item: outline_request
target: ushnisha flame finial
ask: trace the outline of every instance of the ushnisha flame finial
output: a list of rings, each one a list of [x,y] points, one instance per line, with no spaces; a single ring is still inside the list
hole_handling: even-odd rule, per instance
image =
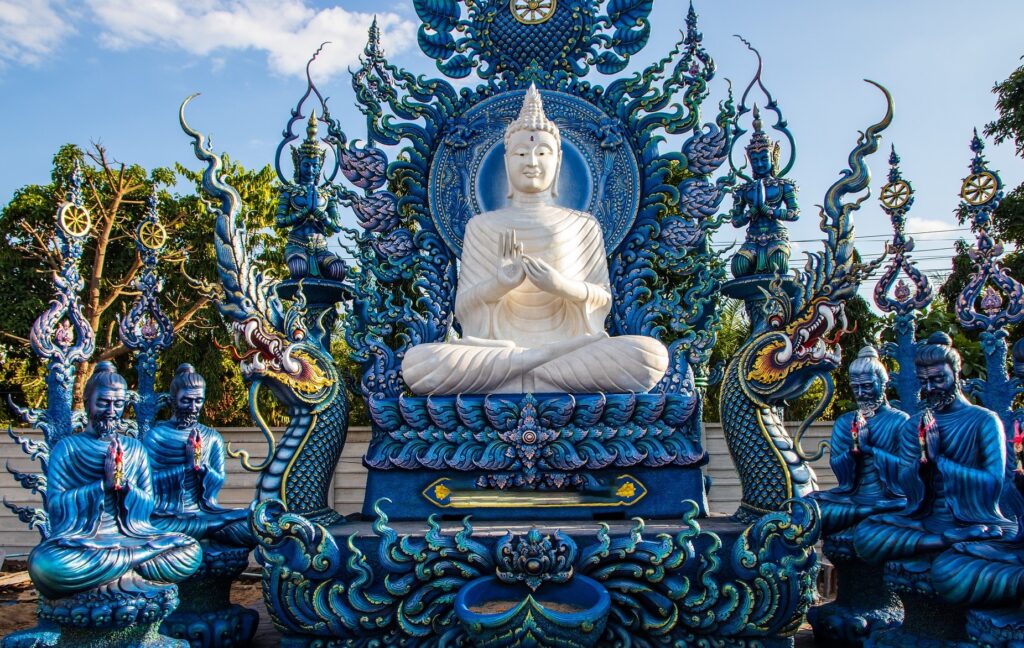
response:
[[[516,120],[512,121],[505,131],[504,139],[506,146],[513,133],[524,130],[531,130],[547,132],[551,134],[560,141],[560,134],[558,126],[552,121],[548,119],[544,111],[542,97],[535,84],[531,84],[526,93],[521,110]]]

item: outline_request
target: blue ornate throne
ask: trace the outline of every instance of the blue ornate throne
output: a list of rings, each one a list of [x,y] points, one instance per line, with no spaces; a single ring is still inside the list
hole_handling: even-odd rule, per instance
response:
[[[472,514],[480,518],[628,516],[663,517],[682,515],[690,499],[706,512],[699,402],[717,322],[713,299],[724,277],[724,265],[708,246],[708,230],[718,226],[714,216],[726,192],[709,177],[726,160],[731,105],[722,106],[717,122],[700,127],[700,106],[715,68],[702,43],[691,9],[685,35],[670,55],[634,76],[622,78],[605,87],[581,80],[591,69],[604,74],[619,73],[648,40],[650,3],[553,3],[538,21],[522,17],[510,3],[493,1],[473,4],[414,2],[420,18],[419,45],[447,77],[460,78],[475,70],[484,82],[474,89],[455,90],[446,80],[418,78],[386,62],[375,28],[352,84],[367,120],[369,144],[408,145],[388,173],[394,193],[378,199],[372,212],[355,209],[364,230],[356,237],[360,271],[354,276],[355,316],[348,318],[347,340],[365,369],[360,385],[373,419],[373,436],[364,461],[369,470],[364,513],[371,516],[374,502],[387,495],[405,504],[396,516],[419,520],[432,513]],[[604,228],[614,304],[606,326],[611,335],[634,334],[658,338],[669,347],[672,366],[652,393],[408,396],[400,368],[405,351],[416,344],[444,341],[460,325],[453,315],[458,261],[466,222],[475,214],[502,207],[506,196],[502,135],[519,110],[527,85],[539,86],[547,114],[562,130],[564,158],[559,203],[594,214]],[[681,153],[659,151],[660,134],[689,134]]]

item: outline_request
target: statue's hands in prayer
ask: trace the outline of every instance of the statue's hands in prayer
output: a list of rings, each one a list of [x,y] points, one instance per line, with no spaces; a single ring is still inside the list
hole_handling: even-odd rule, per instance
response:
[[[536,287],[547,293],[575,301],[583,301],[586,297],[586,288],[579,282],[574,282],[567,279],[557,270],[543,260],[527,256],[522,256],[526,275]]]
[[[523,245],[517,241],[515,230],[510,229],[499,236],[500,255],[496,278],[498,283],[504,290],[509,291],[519,286],[524,280],[526,275],[524,266]]]
[[[934,461],[939,458],[940,442],[939,429],[939,425],[931,425],[927,431],[925,436],[926,452],[930,460]]]

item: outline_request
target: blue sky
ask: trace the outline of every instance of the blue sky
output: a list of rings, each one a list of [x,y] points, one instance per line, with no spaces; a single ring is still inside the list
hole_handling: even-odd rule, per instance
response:
[[[410,0],[343,0],[334,3],[305,0],[88,0],[0,0],[0,135],[6,154],[0,157],[0,202],[6,203],[18,186],[48,180],[51,156],[62,143],[102,142],[114,158],[151,167],[181,161],[197,167],[175,117],[177,106],[190,92],[204,93],[189,110],[193,125],[214,135],[214,145],[250,167],[270,162],[291,106],[305,88],[301,69],[321,40],[333,41],[314,68],[319,87],[332,98],[333,113],[350,126],[349,135],[358,137],[364,130],[344,71],[360,52],[372,11],[380,14],[390,60],[418,73],[437,74],[415,45],[416,17]],[[780,102],[798,142],[798,160],[790,176],[799,183],[803,218],[791,230],[798,259],[819,237],[816,205],[845,162],[859,130],[876,120],[883,112],[880,94],[861,80],[866,77],[884,83],[896,97],[896,120],[885,135],[885,151],[872,158],[874,196],[884,181],[888,143],[895,143],[917,192],[910,228],[923,232],[956,228],[952,215],[970,156],[967,146],[972,130],[995,117],[992,86],[1022,64],[1024,5],[1020,0],[991,0],[975,3],[916,0],[812,1],[695,0],[706,45],[719,67],[709,107],[725,93],[726,77],[742,88],[755,70],[753,57],[732,34],[742,34],[760,49],[765,59],[765,80]],[[634,69],[660,57],[678,37],[687,6],[680,0],[656,0],[650,45],[634,59]],[[873,198],[858,212],[859,247],[867,256],[879,252],[890,225]],[[936,270],[947,267],[955,231],[917,237],[921,268]],[[1024,165],[1009,146],[988,145],[989,159],[1010,187],[1024,180]],[[715,240],[728,242],[743,236],[726,227]]]

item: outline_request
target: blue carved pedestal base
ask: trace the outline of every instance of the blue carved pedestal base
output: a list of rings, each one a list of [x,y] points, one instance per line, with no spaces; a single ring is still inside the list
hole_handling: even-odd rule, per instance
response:
[[[41,596],[39,602],[40,627],[24,633],[15,633],[4,639],[3,648],[43,647],[66,648],[187,648],[188,644],[180,640],[163,636],[159,632],[160,624],[178,604],[178,592],[176,586],[151,583],[131,574],[111,583],[73,596],[60,599],[48,599]],[[56,628],[56,633],[49,632],[49,628]]]
[[[987,648],[1024,648],[1024,611],[1020,608],[1007,608],[988,610],[972,610],[967,613],[967,634],[975,644]]]
[[[577,394],[410,397],[370,399],[368,403],[375,429],[364,460],[368,470],[364,515],[373,518],[373,502],[386,497],[402,503],[394,519],[422,520],[433,513],[461,517],[471,512],[476,520],[630,518],[679,518],[691,508],[684,500],[696,502],[702,515],[707,509],[704,479],[700,469],[707,461],[695,415],[696,399],[693,394],[597,394]]]
[[[937,596],[931,580],[931,565],[935,555],[920,558],[894,561],[885,564],[884,573],[885,582],[898,594],[904,609],[904,620],[901,626],[892,630],[873,632],[864,646],[901,648],[917,647],[924,648],[964,648],[975,645],[968,636],[966,630],[966,608],[961,605],[950,605]]]
[[[248,564],[249,548],[226,547],[203,541],[203,561],[199,570],[187,580],[178,585],[181,604],[163,623],[160,629],[162,634],[186,641],[191,648],[219,648],[248,645],[255,633],[259,622],[259,615],[256,611],[230,603],[230,592],[232,584],[241,574]]]
[[[252,514],[269,613],[284,636],[281,645],[290,648],[370,645],[555,646],[658,645],[791,646],[814,594],[818,563],[814,548],[820,529],[816,504],[801,499],[747,527],[721,517],[697,523],[697,506],[691,502],[688,513],[677,521],[596,523],[588,520],[539,523],[492,522],[389,522],[381,507],[400,509],[400,503],[379,502],[375,523],[357,522],[328,529],[284,510],[279,500],[262,501]]]
[[[857,559],[852,549],[852,537],[849,531],[844,531],[827,538],[824,542],[824,552],[837,571],[838,591],[836,601],[813,608],[808,613],[808,620],[813,628],[816,642],[821,646],[854,647],[862,646],[870,634],[897,627],[904,621],[902,605],[896,593],[883,579],[883,566],[867,564]]]

